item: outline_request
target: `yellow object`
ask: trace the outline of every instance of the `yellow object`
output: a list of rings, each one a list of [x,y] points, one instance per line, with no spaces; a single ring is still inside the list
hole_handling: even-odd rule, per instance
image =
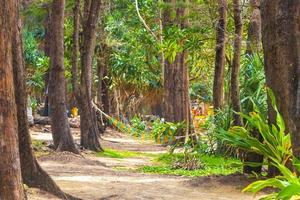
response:
[[[77,107],[73,107],[71,111],[72,117],[74,118],[78,116],[78,108]]]
[[[214,116],[214,110],[213,106],[210,106],[208,109],[208,115],[212,116],[213,114]]]

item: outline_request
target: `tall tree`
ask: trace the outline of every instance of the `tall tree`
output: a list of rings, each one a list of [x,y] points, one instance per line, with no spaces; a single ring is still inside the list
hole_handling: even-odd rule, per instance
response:
[[[230,91],[231,95],[230,95],[232,107],[235,112],[241,112],[240,94],[239,91],[239,76],[240,66],[241,54],[242,40],[243,26],[241,13],[241,9],[240,0],[233,0],[234,21],[235,31],[234,48],[234,52],[231,71],[231,87]],[[234,125],[242,125],[242,121],[240,115],[236,113],[234,113]]]
[[[13,77],[13,65],[12,44],[14,19],[16,16],[17,7],[16,9],[14,0],[0,1],[0,24],[1,28],[0,35],[0,103],[0,150],[1,154],[0,161],[0,199],[9,199],[14,200],[25,199],[25,195],[22,184],[21,172],[18,143],[18,129],[14,88]]]
[[[216,35],[217,40],[216,45],[215,66],[214,80],[213,89],[213,105],[216,110],[222,107],[223,106],[224,98],[224,81],[225,59],[225,47],[226,41],[227,11],[227,0],[218,0],[219,14],[219,18],[217,26],[217,37]]]
[[[291,133],[293,153],[299,160],[300,156],[300,22],[300,0],[264,0],[261,2],[262,24],[262,36],[265,61],[265,69],[267,85],[272,89],[277,99],[279,110],[283,116],[287,130]],[[269,112],[269,117],[271,121],[275,121],[274,112],[270,107]]]
[[[261,25],[260,4],[260,0],[252,0],[249,2],[251,7],[252,13],[249,24],[248,32],[247,45],[246,53],[248,56],[252,56],[256,53],[260,53],[259,52],[261,48]],[[262,163],[263,161],[263,156],[255,153],[250,152],[252,153],[246,153],[244,156],[244,162],[247,163]],[[244,173],[249,174],[255,173],[260,174],[262,169],[262,166],[258,166],[244,165],[243,170]],[[261,138],[260,134],[258,130],[254,129],[252,132],[252,135],[260,139]]]
[[[247,45],[247,49],[246,53],[249,55],[253,55],[255,53],[259,52],[261,48],[261,20],[260,5],[260,1],[262,0],[251,0],[250,2],[252,13],[250,20],[248,31]]]
[[[31,138],[30,138],[28,121],[27,112],[27,97],[25,81],[25,68],[23,52],[22,46],[23,48],[21,33],[22,23],[18,13],[17,13],[14,24],[15,24],[14,28],[13,47],[12,51],[13,53],[13,65],[15,97],[17,108],[18,130],[20,156],[22,177],[24,183],[30,187],[35,187],[49,192],[57,196],[62,199],[72,199],[70,195],[65,194],[56,184],[46,172],[41,168],[36,159],[33,152],[31,145]],[[17,9],[20,2],[16,1],[16,7]]]
[[[185,122],[186,126],[186,132],[182,131],[178,135],[183,135],[190,132],[191,116],[190,101],[189,92],[189,79],[187,61],[187,51],[183,46],[183,51],[176,52],[175,60],[166,59],[164,69],[164,109],[163,114],[166,121],[175,122]],[[164,29],[172,28],[176,27],[183,31],[188,25],[188,10],[187,6],[189,1],[185,0],[182,4],[179,4],[180,1],[167,0],[163,2],[168,5],[164,12],[163,21],[163,25]],[[177,16],[172,16],[175,12]]]
[[[53,139],[55,148],[59,151],[69,151],[78,154],[80,152],[76,149],[74,141],[70,131],[70,128],[67,115],[66,104],[66,85],[64,65],[64,12],[65,0],[53,0],[52,5],[51,33],[51,38],[52,40],[50,48],[50,65],[49,88],[49,97],[51,109],[51,123]]]
[[[77,57],[73,59],[73,87],[75,91],[80,111],[81,118],[80,122],[81,134],[81,144],[84,148],[97,151],[103,150],[102,149],[99,142],[99,126],[97,122],[96,114],[93,108],[92,101],[92,68],[96,37],[96,28],[100,10],[101,4],[101,0],[85,0],[84,3],[83,24],[81,51],[80,59],[81,63],[81,74],[80,87],[77,79],[77,68],[74,63],[77,63]],[[78,16],[78,12],[75,12],[74,19],[74,23],[78,23]],[[74,35],[74,44],[78,46],[78,39],[75,38],[79,36]],[[74,29],[74,34],[78,34],[79,28]],[[73,52],[77,51],[78,47],[74,47]]]
[[[109,114],[110,105],[109,98],[109,88],[110,82],[108,78],[109,63],[110,53],[110,48],[107,43],[107,33],[105,29],[105,15],[107,12],[109,8],[109,1],[105,0],[102,0],[102,6],[101,4],[102,11],[100,14],[100,20],[99,31],[100,35],[98,38],[98,46],[96,47],[97,57],[97,73],[98,77],[97,92],[97,103],[100,107],[105,113]]]

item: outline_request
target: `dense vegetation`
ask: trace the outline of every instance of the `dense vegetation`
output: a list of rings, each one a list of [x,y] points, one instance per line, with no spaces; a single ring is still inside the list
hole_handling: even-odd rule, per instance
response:
[[[161,0],[67,0],[25,0],[21,1],[9,0],[0,3],[0,115],[0,199],[26,199],[22,183],[45,190],[63,199],[77,199],[62,191],[45,171],[40,167],[36,158],[45,154],[33,153],[32,145],[37,152],[44,144],[30,139],[28,118],[32,109],[35,124],[41,119],[50,121],[53,140],[52,151],[66,151],[81,155],[85,150],[94,151],[93,156],[121,159],[133,157],[150,157],[154,165],[139,167],[136,172],[190,176],[226,175],[234,173],[254,175],[259,179],[243,190],[256,193],[268,187],[278,188],[272,194],[268,194],[264,199],[300,199],[300,91],[299,59],[300,55],[300,32],[299,23],[300,2],[279,0],[183,0],[179,1]],[[153,154],[102,148],[101,139],[108,128],[117,130],[140,141],[149,141],[169,148],[169,153]],[[80,130],[80,144],[74,140],[70,126],[75,124]]]

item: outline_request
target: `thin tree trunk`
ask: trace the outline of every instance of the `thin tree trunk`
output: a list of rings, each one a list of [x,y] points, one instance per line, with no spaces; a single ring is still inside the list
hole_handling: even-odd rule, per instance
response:
[[[14,200],[22,200],[26,198],[22,184],[21,172],[19,155],[18,140],[18,135],[17,133],[18,127],[16,115],[16,105],[14,100],[15,98],[13,80],[12,48],[13,28],[13,21],[16,15],[15,1],[11,0],[0,2],[0,23],[1,27],[0,36],[0,104],[0,150],[1,154],[0,159],[0,199],[7,200],[5,199]]]
[[[251,0],[250,2],[252,10],[253,10],[252,13],[250,20],[248,31],[247,46],[246,54],[250,55],[250,56],[254,54],[254,53],[258,53],[261,49],[261,21],[260,4],[260,0]]]
[[[234,112],[241,112],[240,96],[239,89],[239,75],[240,65],[241,55],[242,35],[243,30],[242,26],[242,22],[241,9],[240,0],[233,0],[234,19],[235,29],[234,50],[233,60],[231,72],[231,85],[230,94],[232,107]],[[240,115],[236,113],[233,114],[234,119],[233,123],[238,126],[242,125],[242,121]]]
[[[109,114],[109,106],[110,108],[109,101],[109,80],[107,79],[108,71],[108,63],[109,55],[108,48],[106,44],[102,44],[101,46],[101,50],[98,56],[99,56],[97,65],[98,65],[97,69],[98,73],[98,78],[99,80],[97,88],[97,98],[98,102],[97,102],[106,114]]]
[[[79,15],[80,17],[80,0],[76,0],[75,3],[75,5],[73,11],[73,25],[74,29],[73,33],[73,37],[72,56],[72,81],[73,93],[76,99],[76,100],[80,99],[80,93],[78,79],[78,63],[79,45],[79,36],[80,20]]]
[[[224,101],[224,82],[225,60],[225,47],[226,41],[227,11],[227,0],[218,0],[219,12],[219,20],[217,26],[217,39],[216,46],[215,67],[214,77],[213,92],[213,101],[214,109],[216,110],[222,108]]]
[[[253,10],[249,25],[248,31],[247,46],[246,54],[252,57],[254,53],[259,53],[259,52],[261,48],[261,24],[260,7],[259,9],[260,4],[260,0],[251,0],[250,3]],[[244,162],[249,163],[262,163],[263,161],[263,156],[255,153],[246,153],[244,157]],[[243,170],[244,173],[249,174],[253,174],[254,171],[256,174],[260,174],[262,169],[262,166],[253,167],[253,166],[244,165]],[[258,130],[253,130],[251,133],[253,136],[261,140],[262,138]]]
[[[17,107],[18,131],[21,167],[23,183],[31,187],[35,187],[44,190],[53,194],[57,196],[62,199],[76,199],[69,195],[60,190],[60,189],[47,173],[40,167],[33,153],[29,131],[27,112],[27,97],[25,81],[25,66],[24,64],[22,44],[21,31],[22,24],[18,14],[15,20],[15,30],[13,40],[13,66],[15,95],[15,99]]]
[[[56,150],[61,151],[69,151],[78,154],[80,152],[76,149],[74,141],[70,131],[70,128],[67,115],[66,104],[66,82],[64,72],[65,72],[64,67],[64,12],[65,0],[53,0],[52,5],[52,18],[51,25],[52,39],[50,55],[49,97],[51,109],[51,123],[53,139]]]
[[[279,110],[283,117],[286,124],[287,130],[286,132],[290,132],[291,134],[293,153],[300,160],[300,79],[300,1],[296,0],[264,0],[261,2],[262,24],[262,33],[265,63],[265,69],[267,85],[272,89],[276,97]],[[275,121],[275,115],[270,106],[269,111],[269,117],[272,123]]]
[[[99,15],[100,8],[101,4],[101,0],[93,0],[89,1],[85,1],[85,5],[84,14],[85,15],[83,27],[83,40],[81,55],[81,73],[80,98],[79,103],[81,118],[80,122],[81,132],[81,144],[84,148],[97,151],[103,150],[102,149],[99,142],[99,129],[97,121],[96,114],[92,106],[92,62],[94,53],[96,36],[96,27]]]

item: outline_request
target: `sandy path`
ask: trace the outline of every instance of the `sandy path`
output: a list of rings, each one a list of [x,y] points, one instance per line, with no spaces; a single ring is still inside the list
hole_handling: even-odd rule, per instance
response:
[[[194,179],[185,177],[160,175],[152,175],[118,170],[114,167],[124,167],[135,168],[139,166],[151,164],[151,158],[147,157],[142,157],[123,159],[107,158],[97,157],[90,154],[84,154],[83,157],[74,155],[67,153],[54,153],[39,160],[42,166],[52,177],[63,190],[77,197],[87,200],[112,199],[129,200],[137,199],[186,200],[197,199],[214,200],[234,200],[232,199],[242,200],[255,199],[252,195],[240,193],[241,189],[248,183],[245,177],[234,175],[227,177],[202,177]],[[124,150],[159,153],[167,150],[164,147],[147,143],[139,143],[133,139],[112,131],[109,131],[102,142],[103,147]],[[37,200],[53,200],[58,198],[42,193],[40,195],[39,192],[31,191],[30,199]],[[33,139],[38,139],[42,138],[45,140],[52,135],[48,133],[41,135],[36,133],[32,135]]]

